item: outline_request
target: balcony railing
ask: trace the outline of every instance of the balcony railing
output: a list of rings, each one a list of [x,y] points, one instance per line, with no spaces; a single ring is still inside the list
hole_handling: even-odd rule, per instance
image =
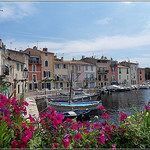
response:
[[[29,60],[29,63],[34,64],[41,64],[43,62],[39,60]]]
[[[85,78],[85,81],[95,81],[97,79],[95,78]]]
[[[98,70],[98,73],[108,73],[110,71],[108,70]]]
[[[104,78],[104,81],[108,81],[108,78]]]

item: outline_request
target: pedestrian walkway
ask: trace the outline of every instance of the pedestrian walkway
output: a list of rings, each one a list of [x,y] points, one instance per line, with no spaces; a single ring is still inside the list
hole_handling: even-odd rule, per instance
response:
[[[36,99],[36,91],[31,91],[33,92],[25,92],[24,95],[24,99],[29,105],[26,107],[27,111],[27,115],[24,117],[27,118],[29,117],[29,114],[34,118],[38,119],[39,118],[39,114],[37,106],[35,99]],[[20,99],[21,94],[18,94],[16,95],[17,99]]]

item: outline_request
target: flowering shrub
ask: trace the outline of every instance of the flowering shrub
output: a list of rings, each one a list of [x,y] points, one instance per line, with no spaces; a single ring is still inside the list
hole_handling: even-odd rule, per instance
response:
[[[27,114],[26,112],[26,108],[29,104],[23,100],[22,96],[19,101],[15,99],[17,98],[8,99],[2,95],[0,95],[0,148],[53,148],[51,149],[59,148],[70,148],[68,149],[77,148],[109,148],[113,149],[120,148],[149,148],[150,146],[149,140],[150,134],[150,107],[146,105],[144,110],[141,112],[136,112],[133,116],[127,117],[127,115],[120,111],[120,121],[118,126],[109,122],[110,117],[106,112],[105,108],[102,106],[98,109],[102,109],[102,119],[105,119],[105,122],[101,124],[95,122],[91,125],[88,121],[83,123],[74,119],[69,119],[68,117],[65,121],[62,114],[57,113],[54,109],[48,108],[48,111],[45,113],[39,113],[39,120],[35,120],[29,113],[28,120],[23,117]]]

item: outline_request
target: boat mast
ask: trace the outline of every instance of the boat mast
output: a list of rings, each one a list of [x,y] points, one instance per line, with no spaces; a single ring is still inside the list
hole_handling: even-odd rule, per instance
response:
[[[69,104],[71,104],[72,92],[72,72],[71,70],[71,74],[70,85],[70,89],[69,100]]]

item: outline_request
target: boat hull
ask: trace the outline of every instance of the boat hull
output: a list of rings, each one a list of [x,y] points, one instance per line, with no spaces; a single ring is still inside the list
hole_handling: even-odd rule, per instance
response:
[[[94,101],[96,102],[86,102],[76,103],[72,103],[70,104],[66,103],[62,102],[64,103],[56,102],[49,102],[49,106],[53,109],[55,109],[57,111],[61,112],[73,110],[86,110],[84,109],[92,110],[97,109],[103,104],[99,101]]]

